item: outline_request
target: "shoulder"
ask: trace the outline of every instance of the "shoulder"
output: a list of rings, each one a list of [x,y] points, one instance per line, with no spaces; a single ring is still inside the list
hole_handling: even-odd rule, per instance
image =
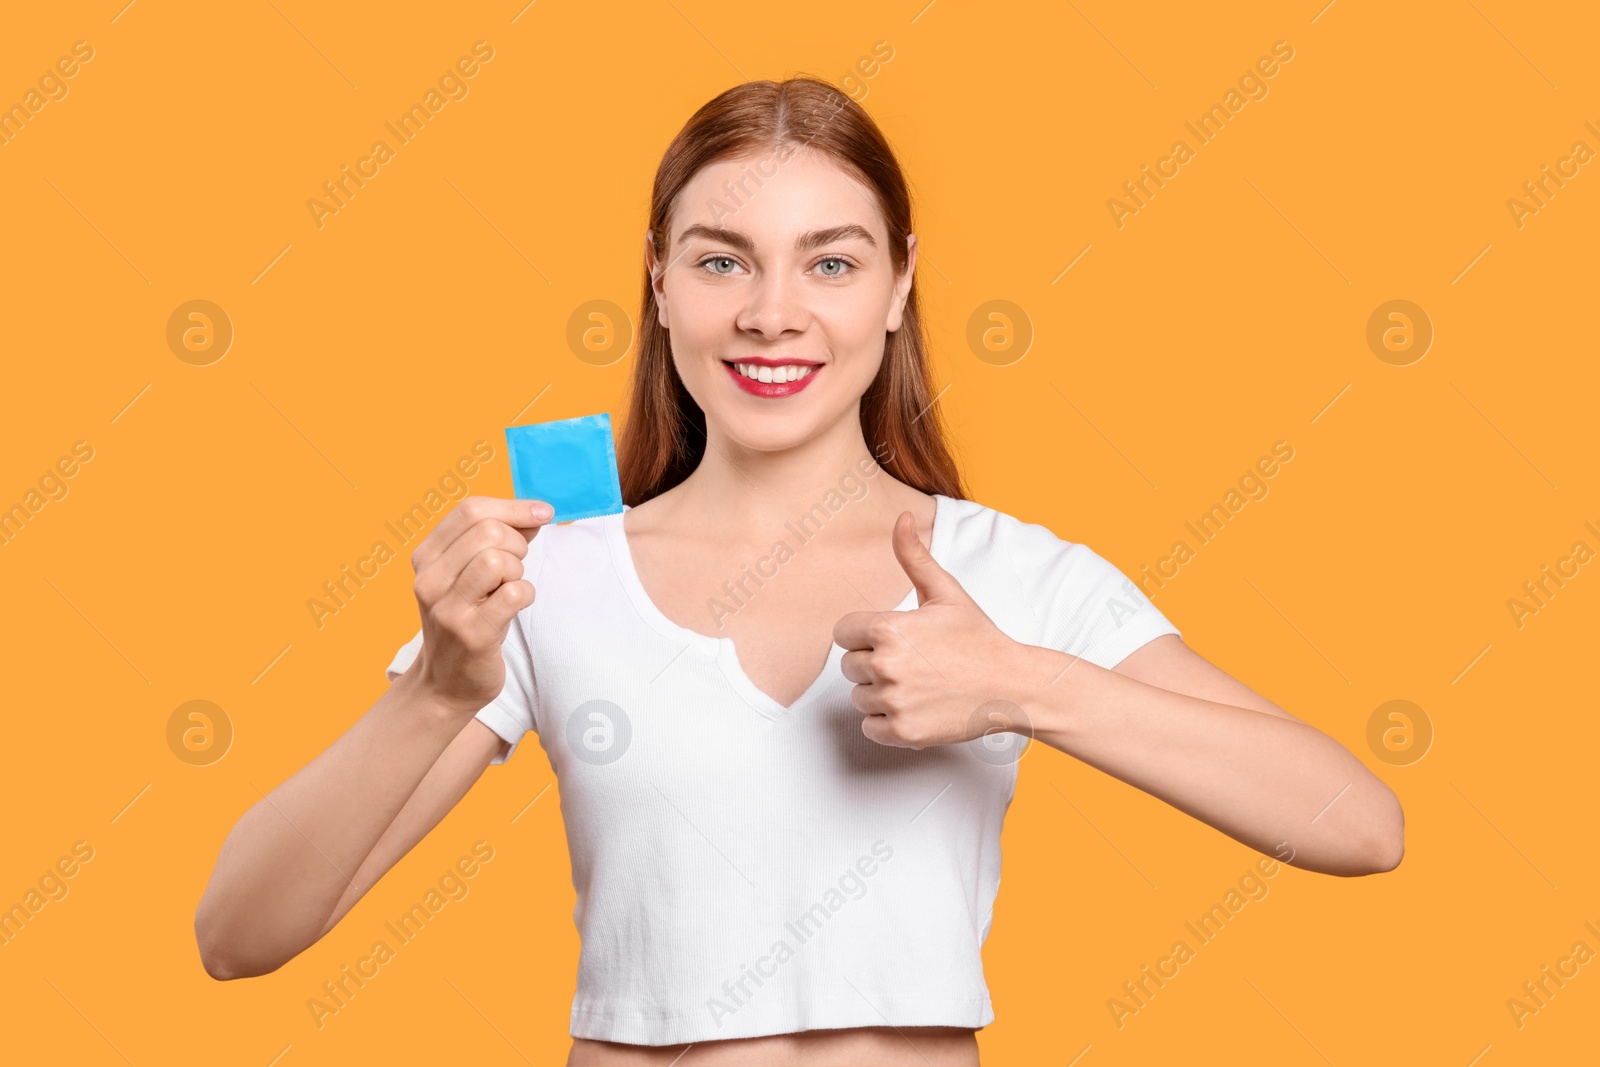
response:
[[[984,604],[984,597],[1013,599],[1025,603],[1036,614],[1039,599],[1051,600],[1059,589],[1069,584],[1084,547],[1061,539],[1048,527],[971,500],[940,497],[934,556]]]
[[[953,518],[945,548],[954,572],[1010,578],[1040,614],[1080,612],[1087,604],[1122,602],[1130,608],[1151,604],[1140,588],[1126,574],[1087,544],[1062,538],[1048,526],[968,500],[951,501]]]
[[[528,543],[529,550],[523,561],[525,576],[530,577],[548,561],[555,559],[573,561],[587,554],[607,551],[607,523],[620,520],[620,516],[613,513],[544,526]]]
[[[972,500],[940,497],[940,508],[949,508],[946,545],[955,560],[990,552],[1001,552],[1013,557],[1014,563],[1025,564],[1040,562],[1078,546],[1059,537],[1047,526],[1026,520]]]
[[[1140,584],[1086,544],[1063,539],[1046,526],[968,501],[956,503],[951,558],[994,582],[1009,580],[1034,622],[1032,643],[1060,649],[1110,670],[1136,648],[1163,634],[1182,633],[1154,604]]]

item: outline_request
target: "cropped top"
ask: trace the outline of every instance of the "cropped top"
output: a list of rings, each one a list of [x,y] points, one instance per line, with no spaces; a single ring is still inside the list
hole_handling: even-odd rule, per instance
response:
[[[980,959],[1000,881],[1000,838],[1027,738],[1013,732],[917,750],[879,745],[863,734],[835,644],[820,675],[794,704],[784,708],[743,673],[731,639],[699,633],[669,620],[649,599],[635,571],[620,512],[546,527],[530,543],[523,570],[538,594],[507,629],[505,689],[476,716],[510,745],[503,764],[533,730],[555,774],[568,844],[581,946],[570,1031],[572,1037],[646,1045],[667,1045],[835,1028],[893,1025],[981,1028],[995,1019]],[[1180,633],[1130,579],[1091,548],[972,501],[937,495],[930,551],[1008,637],[1070,653],[1107,669],[1156,636]],[[391,681],[412,664],[423,640],[420,629],[386,668]],[[917,607],[914,590],[897,609]]]

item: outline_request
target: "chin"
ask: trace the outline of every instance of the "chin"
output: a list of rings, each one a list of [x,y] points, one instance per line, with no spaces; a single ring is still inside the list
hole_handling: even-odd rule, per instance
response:
[[[721,423],[728,438],[741,447],[757,452],[781,452],[797,447],[812,437],[815,429],[812,421],[789,417],[775,420],[757,420],[745,418],[724,419]]]

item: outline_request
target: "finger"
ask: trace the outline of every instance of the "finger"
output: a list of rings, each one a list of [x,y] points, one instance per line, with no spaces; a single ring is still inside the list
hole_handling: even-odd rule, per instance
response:
[[[442,617],[464,618],[461,611],[480,611],[483,603],[495,594],[503,585],[523,579],[521,560],[496,548],[477,555],[455,582],[446,582],[440,576],[442,572],[430,570],[426,578],[419,577],[416,587],[416,596],[423,609]]]
[[[846,679],[860,685],[871,685],[880,681],[872,667],[871,650],[853,650],[845,652],[840,661],[841,671]]]
[[[536,596],[536,590],[532,583],[523,578],[501,583],[489,597],[477,606],[479,616],[496,631],[498,641],[503,641],[506,633],[516,615],[525,608],[532,604]]]
[[[522,562],[516,557],[497,548],[492,548],[479,553],[472,558],[452,585],[453,589],[471,604],[476,605],[487,599],[505,583],[519,580],[524,577]]]
[[[432,611],[434,619],[461,636],[472,646],[487,647],[501,645],[516,615],[535,601],[535,587],[524,578],[500,584],[488,597],[479,603],[469,603],[465,597],[449,592],[447,601]]]
[[[833,631],[833,642],[848,651],[875,648],[886,644],[897,636],[895,617],[911,614],[903,611],[858,611],[845,614],[836,624]]]
[[[887,715],[869,715],[863,718],[861,729],[863,734],[869,739],[881,745],[892,747],[905,747],[900,745],[893,739],[892,730]]]
[[[916,593],[919,606],[932,602],[958,602],[970,599],[958,581],[938,563],[916,533],[915,520],[908,510],[898,517],[892,533],[892,545],[897,559],[912,582]]]
[[[478,552],[469,559],[459,574],[450,579],[442,559],[419,576],[413,587],[419,604],[440,616],[453,616],[464,619],[463,609],[480,614],[484,605],[508,584],[522,582],[531,587],[524,577],[523,562],[516,554],[492,547]],[[490,623],[499,630],[504,620],[496,616]],[[532,602],[530,595],[521,606]]]
[[[529,551],[530,539],[519,530],[495,519],[485,519],[476,524],[451,543],[429,566],[440,570],[453,579],[459,575],[475,555],[489,549],[498,549],[511,553],[520,559],[525,558]]]
[[[465,532],[483,520],[494,519],[520,531],[528,541],[553,517],[553,510],[547,502],[534,500],[520,500],[482,496],[470,496],[463,499],[424,539],[412,556],[413,568],[419,572],[439,556]]]
[[[513,580],[522,576],[520,563],[528,551],[528,542],[517,530],[497,520],[489,519],[478,523],[449,546],[444,553],[419,570],[414,587],[420,603],[427,604],[435,603],[453,587],[464,594],[467,587],[462,585],[463,575],[477,558],[486,553],[496,553],[510,557],[519,564],[505,579]],[[483,586],[472,584],[471,589],[476,603],[493,591],[495,585]]]

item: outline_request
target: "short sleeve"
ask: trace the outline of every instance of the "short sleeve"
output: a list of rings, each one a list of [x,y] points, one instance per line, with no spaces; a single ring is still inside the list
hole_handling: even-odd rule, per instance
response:
[[[508,760],[524,736],[536,728],[537,692],[528,630],[531,605],[513,619],[502,645],[506,671],[505,685],[499,696],[474,716],[511,745],[506,752],[492,759],[491,765],[500,765]],[[419,629],[415,636],[400,648],[385,671],[391,683],[414,663],[423,643],[423,632]]]
[[[1128,576],[1085,544],[1063,541],[1045,526],[1011,520],[1009,556],[1041,625],[1041,643],[1110,670],[1136,649],[1164,634],[1182,634]]]

